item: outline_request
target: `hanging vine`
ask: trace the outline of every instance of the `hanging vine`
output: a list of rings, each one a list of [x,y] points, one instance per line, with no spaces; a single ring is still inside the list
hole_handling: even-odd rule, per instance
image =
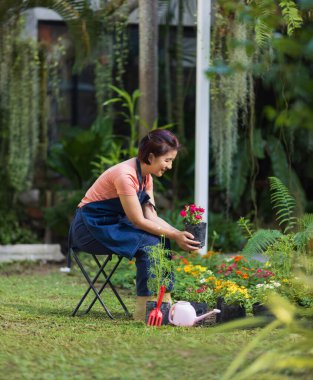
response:
[[[110,86],[112,84],[113,64],[114,51],[113,42],[113,26],[111,23],[107,23],[107,25],[102,25],[101,33],[98,40],[96,52],[94,62],[94,71],[95,77],[94,81],[95,89],[95,93],[97,104],[97,115],[102,117],[104,110],[103,105],[105,101],[106,101],[112,97],[112,92]]]
[[[125,72],[125,67],[127,63],[127,59],[129,51],[128,50],[128,34],[127,30],[128,16],[128,8],[127,4],[121,7],[119,11],[118,17],[115,21],[114,26],[115,41],[114,42],[114,57],[117,69],[115,78],[117,86],[121,88],[124,88],[123,80],[123,76]]]
[[[126,2],[113,16],[107,15],[101,23],[100,32],[97,40],[97,44],[93,54],[94,72],[95,77],[94,81],[97,106],[97,115],[102,117],[104,111],[103,104],[112,97],[112,91],[110,85],[115,84],[120,88],[124,88],[123,80],[123,76],[125,73],[128,55],[128,41],[127,26],[129,10]],[[106,4],[102,2],[100,8],[105,6]],[[115,67],[116,72],[113,72],[113,67]]]
[[[0,70],[0,89],[1,93],[0,102],[0,106],[2,113],[0,124],[1,128],[1,143],[2,147],[1,151],[5,153],[4,164],[2,168],[2,177],[7,178],[10,186],[17,192],[27,189],[31,184],[38,143],[39,115],[39,87],[38,72],[39,68],[38,47],[36,42],[23,38],[21,34],[23,26],[23,19],[20,18],[7,24],[1,35],[0,52],[2,59]]]
[[[212,103],[212,124],[211,133],[212,147],[216,168],[216,174],[218,181],[223,188],[225,188],[228,195],[230,194],[231,182],[231,177],[233,169],[233,159],[237,149],[238,132],[239,128],[250,127],[253,119],[249,117],[251,111],[254,107],[254,90],[251,84],[252,78],[245,69],[252,61],[253,57],[247,53],[245,44],[248,38],[249,31],[247,25],[243,23],[236,17],[230,18],[217,4],[215,24],[213,32],[212,47],[214,59],[220,64],[236,65],[236,70],[227,72],[228,68],[225,66],[220,75],[215,75],[212,79],[211,83]]]
[[[212,100],[212,126],[211,131],[212,147],[215,163],[217,180],[229,197],[230,193],[234,158],[237,151],[238,136],[244,131],[248,137],[251,162],[251,176],[253,180],[258,170],[253,152],[254,146],[254,114],[255,102],[253,73],[251,69],[256,62],[262,62],[270,68],[271,60],[271,41],[274,35],[275,27],[279,27],[286,32],[289,37],[302,25],[302,16],[295,2],[290,0],[280,1],[276,3],[270,0],[255,1],[251,0],[237,2],[235,12],[233,7],[229,7],[229,1],[217,1],[215,8],[215,19],[212,43],[212,54],[215,67],[211,82]],[[254,22],[245,22],[242,14],[249,15]],[[250,40],[257,44],[254,49],[248,49]]]

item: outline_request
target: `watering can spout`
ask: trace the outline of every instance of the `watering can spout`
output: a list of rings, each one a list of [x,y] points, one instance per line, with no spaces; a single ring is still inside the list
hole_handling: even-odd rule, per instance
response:
[[[200,316],[196,317],[194,323],[196,323],[212,315],[212,314],[216,314],[221,312],[221,310],[217,309],[213,309],[213,310]]]

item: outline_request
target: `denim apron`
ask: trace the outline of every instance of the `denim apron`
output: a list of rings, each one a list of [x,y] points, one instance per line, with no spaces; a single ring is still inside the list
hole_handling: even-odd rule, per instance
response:
[[[75,246],[79,249],[84,250],[84,244],[82,239],[87,238],[84,236],[84,231],[97,241],[98,250],[100,245],[103,251],[97,253],[107,253],[108,251],[130,259],[134,257],[144,238],[147,233],[139,229],[133,224],[129,220],[126,216],[119,198],[113,198],[113,199],[91,202],[77,209],[76,214],[71,226],[70,235],[71,247]],[[146,184],[142,177],[140,162],[136,158],[137,171],[137,175],[139,183],[139,190],[137,194],[140,204],[144,205],[150,198],[146,191]]]

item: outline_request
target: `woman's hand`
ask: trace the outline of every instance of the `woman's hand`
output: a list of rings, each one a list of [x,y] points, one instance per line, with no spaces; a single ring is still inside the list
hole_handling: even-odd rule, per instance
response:
[[[186,231],[177,231],[177,236],[176,234],[175,240],[179,247],[186,251],[194,251],[199,249],[200,242],[191,239],[194,239],[194,236],[190,233]]]

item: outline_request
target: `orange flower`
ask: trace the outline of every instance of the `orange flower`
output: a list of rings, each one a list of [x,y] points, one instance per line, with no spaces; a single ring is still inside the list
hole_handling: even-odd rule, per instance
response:
[[[130,259],[129,264],[133,265],[131,264],[135,264],[135,261],[131,260]]]
[[[248,279],[249,277],[250,276],[246,273],[243,273],[242,277],[245,279]]]
[[[217,254],[218,253],[212,250],[209,250],[206,254],[201,257],[205,258],[209,258]]]
[[[189,265],[190,263],[189,262],[186,258],[182,258],[181,261],[182,261],[184,265]]]
[[[238,262],[244,259],[244,256],[240,255],[234,257],[234,262]]]

